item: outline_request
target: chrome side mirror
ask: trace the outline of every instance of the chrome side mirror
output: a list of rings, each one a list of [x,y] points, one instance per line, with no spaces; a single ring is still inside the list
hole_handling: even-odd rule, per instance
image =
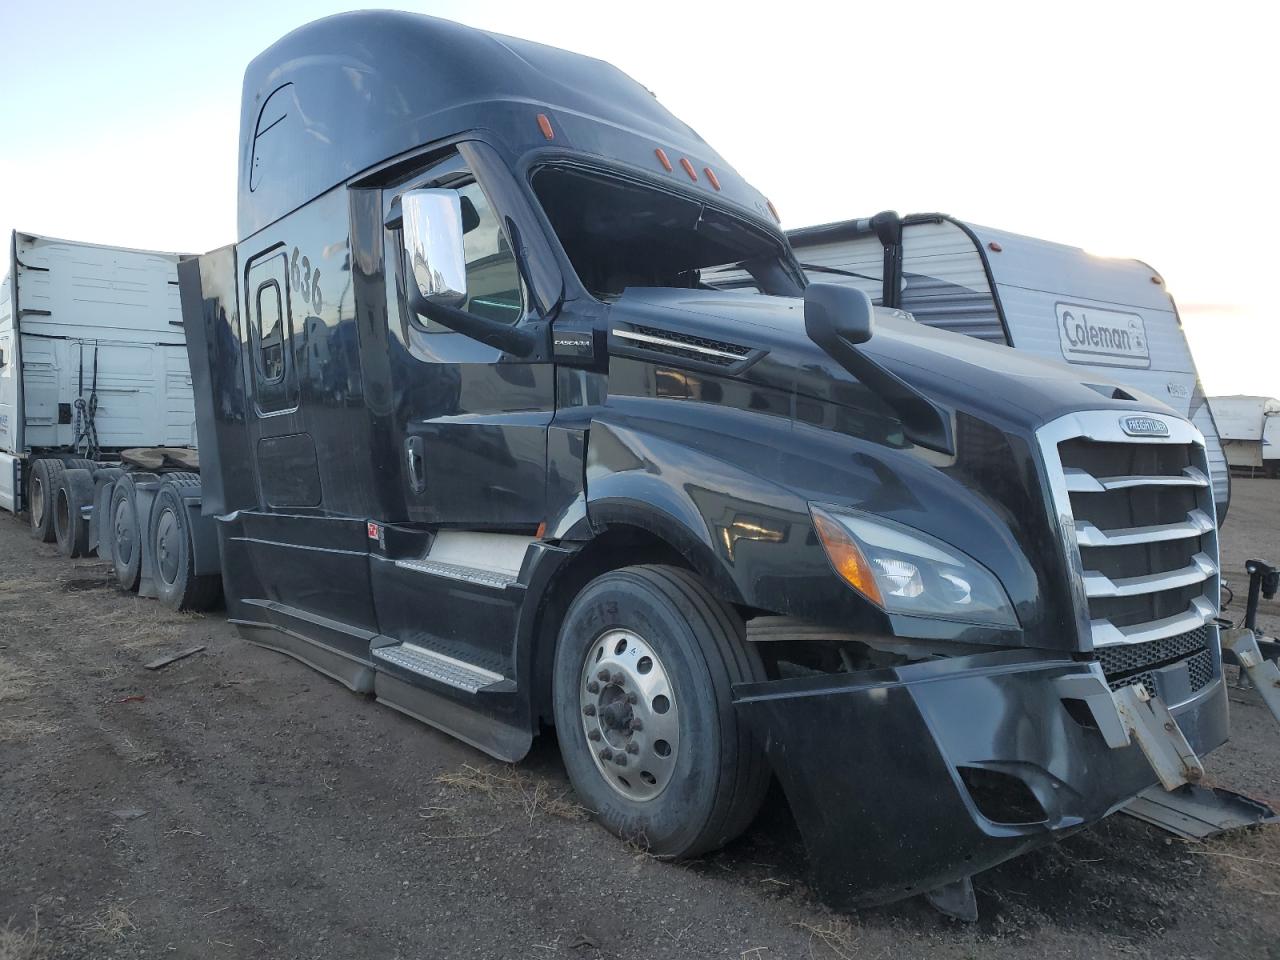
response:
[[[467,296],[466,265],[463,238],[464,227],[460,199],[457,191],[442,189],[420,189],[407,192],[400,198],[402,218],[402,237],[410,271],[420,299],[431,305],[457,308],[464,304]]]

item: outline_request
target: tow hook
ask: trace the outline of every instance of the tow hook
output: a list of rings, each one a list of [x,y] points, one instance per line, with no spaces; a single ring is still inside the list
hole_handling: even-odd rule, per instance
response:
[[[1139,683],[1115,690],[1112,695],[1116,710],[1127,733],[1137,741],[1165,789],[1172,792],[1187,783],[1198,784],[1204,777],[1204,768],[1176,721],[1162,700],[1151,695],[1144,684]]]
[[[1196,754],[1163,701],[1153,696],[1142,682],[1111,690],[1099,663],[1091,663],[1088,673],[1063,677],[1058,680],[1058,692],[1062,697],[1082,701],[1089,710],[1099,731],[1110,749],[1123,749],[1136,740],[1166,790],[1173,791],[1188,783],[1197,784],[1204,778],[1204,769]]]
[[[1223,631],[1221,641],[1224,652],[1228,651],[1248,677],[1268,708],[1276,719],[1280,722],[1280,670],[1275,661],[1265,658],[1260,649],[1256,635],[1247,627]]]

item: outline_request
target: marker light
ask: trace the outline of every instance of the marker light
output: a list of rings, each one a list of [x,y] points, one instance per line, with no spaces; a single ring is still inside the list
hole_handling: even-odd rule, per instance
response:
[[[546,140],[550,141],[554,140],[554,132],[548,117],[544,114],[537,114],[537,122],[540,129]]]
[[[815,530],[834,569],[848,584],[878,605],[882,605],[882,599],[875,578],[867,561],[849,533],[839,521],[819,508],[812,507],[812,517]]]
[[[715,191],[719,192],[721,190],[721,186],[717,176],[710,167],[704,167],[704,172],[709,182]]]
[[[774,219],[780,224],[780,217],[777,210],[772,201],[766,200],[767,207]]]
[[[815,529],[837,573],[854,588],[890,613],[967,622],[1006,628],[1018,628],[1018,620],[1005,591],[995,575],[977,561],[941,540],[902,524],[839,507],[810,506]]]
[[[686,158],[681,158],[680,164],[692,181],[696,182],[698,178],[697,174],[691,162]]]
[[[660,163],[667,172],[673,172],[673,167],[665,151],[660,147],[655,149],[655,154]]]

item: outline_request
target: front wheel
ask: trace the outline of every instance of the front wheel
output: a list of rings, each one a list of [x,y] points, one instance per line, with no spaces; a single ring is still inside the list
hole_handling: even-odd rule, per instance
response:
[[[759,657],[745,640],[741,620],[688,571],[666,566],[637,566],[608,573],[589,583],[572,603],[561,629],[554,666],[554,711],[560,746],[569,775],[580,798],[606,828],[662,857],[692,857],[723,845],[744,831],[758,811],[770,779],[762,748],[738,716],[731,702],[731,685],[764,679]]]

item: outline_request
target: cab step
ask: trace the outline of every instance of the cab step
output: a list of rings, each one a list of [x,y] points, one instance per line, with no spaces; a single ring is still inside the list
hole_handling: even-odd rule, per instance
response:
[[[413,644],[402,643],[380,647],[374,647],[371,651],[376,667],[389,664],[411,673],[471,694],[483,692],[499,693],[514,690],[514,682],[495,672]]]
[[[455,580],[500,590],[518,584],[518,577],[501,571],[482,569],[455,563],[428,559],[402,559],[394,561],[397,567],[432,576]]]

